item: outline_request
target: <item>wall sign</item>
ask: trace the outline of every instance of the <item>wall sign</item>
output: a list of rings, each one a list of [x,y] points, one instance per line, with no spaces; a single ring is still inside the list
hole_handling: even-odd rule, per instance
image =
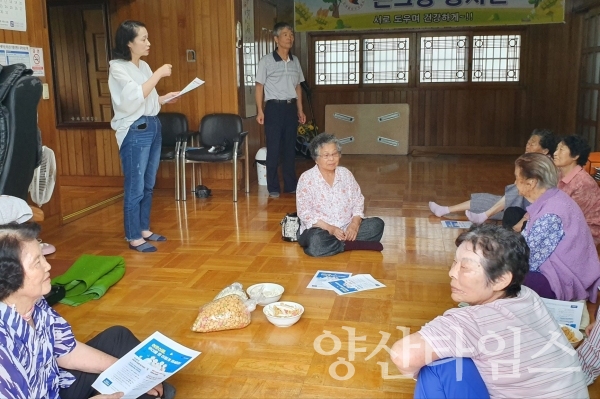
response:
[[[564,22],[564,0],[295,0],[295,31],[331,31],[447,27],[520,25]]]
[[[9,30],[26,31],[26,15],[25,0],[0,0],[0,29]]]

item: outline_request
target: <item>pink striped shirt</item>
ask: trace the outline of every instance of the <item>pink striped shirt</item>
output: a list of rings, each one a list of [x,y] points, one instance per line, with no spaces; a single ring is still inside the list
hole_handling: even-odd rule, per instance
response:
[[[577,351],[581,366],[586,378],[586,381],[588,385],[592,384],[596,378],[600,375],[600,322],[596,322],[596,323],[590,334],[579,347]],[[600,309],[599,309],[596,319],[597,321],[600,316]]]
[[[581,370],[577,355],[558,325],[549,313],[538,295],[524,285],[518,297],[500,299],[487,304],[451,309],[425,325],[419,332],[440,358],[455,357],[468,357],[472,359],[488,389],[491,398],[589,398],[584,375]]]

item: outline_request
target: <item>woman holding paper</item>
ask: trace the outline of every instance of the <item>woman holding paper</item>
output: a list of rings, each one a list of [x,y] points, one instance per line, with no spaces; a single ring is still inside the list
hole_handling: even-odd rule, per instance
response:
[[[0,398],[24,398],[75,399],[90,398],[95,392],[91,386],[100,374],[141,342],[125,327],[111,327],[98,335],[86,344],[76,340],[69,324],[49,306],[43,296],[50,291],[50,266],[42,254],[37,238],[41,227],[34,223],[0,225],[0,377]],[[163,397],[167,399],[174,398],[175,389],[165,382],[158,385],[142,397],[147,398]],[[118,393],[111,395],[92,396],[97,399],[119,399],[123,394]]]
[[[115,38],[114,59],[110,61],[109,78],[109,87],[114,114],[111,124],[116,133],[124,177],[124,219],[125,237],[129,244],[129,248],[141,252],[155,252],[156,248],[147,241],[166,241],[165,237],[150,230],[150,214],[152,202],[153,189],[159,164],[162,141],[160,123],[157,117],[162,104],[177,102],[178,91],[159,96],[155,87],[162,78],[171,76],[172,66],[166,63],[153,73],[147,63],[140,58],[149,54],[150,44],[145,26],[142,22],[128,20],[119,25]]]

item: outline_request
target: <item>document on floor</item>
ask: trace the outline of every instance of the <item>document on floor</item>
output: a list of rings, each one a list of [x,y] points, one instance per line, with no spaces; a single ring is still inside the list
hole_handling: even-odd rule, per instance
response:
[[[327,283],[333,281],[339,280],[346,279],[352,276],[352,273],[332,271],[328,271],[318,270],[315,274],[312,279],[309,283],[307,287],[311,289],[334,290],[332,286]]]
[[[567,325],[577,329],[579,329],[585,304],[584,302],[577,302],[563,301],[544,298],[541,298],[549,312],[553,316],[557,323]]]
[[[380,282],[376,280],[369,274],[357,274],[346,279],[342,279],[328,282],[333,288],[333,289],[337,294],[342,295],[364,291],[373,289],[387,287]]]
[[[112,394],[118,392],[124,392],[123,399],[134,399],[144,394],[177,372],[198,356],[200,352],[192,350],[181,345],[160,333],[155,332],[106,370],[100,374],[96,381],[91,386],[102,394]]]
[[[462,221],[443,220],[441,221],[442,227],[449,228],[468,229],[472,226],[472,222]]]
[[[205,83],[204,81],[196,77],[195,79],[194,79],[184,88],[176,95],[171,97],[164,101],[164,103],[168,103],[169,102],[175,98],[179,97],[186,93],[195,89]]]

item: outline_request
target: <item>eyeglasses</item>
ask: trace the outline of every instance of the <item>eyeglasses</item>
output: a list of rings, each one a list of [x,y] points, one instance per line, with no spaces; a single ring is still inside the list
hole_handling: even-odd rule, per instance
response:
[[[318,156],[322,158],[325,159],[333,159],[341,157],[339,152],[334,152],[336,153],[328,154],[323,154]]]

